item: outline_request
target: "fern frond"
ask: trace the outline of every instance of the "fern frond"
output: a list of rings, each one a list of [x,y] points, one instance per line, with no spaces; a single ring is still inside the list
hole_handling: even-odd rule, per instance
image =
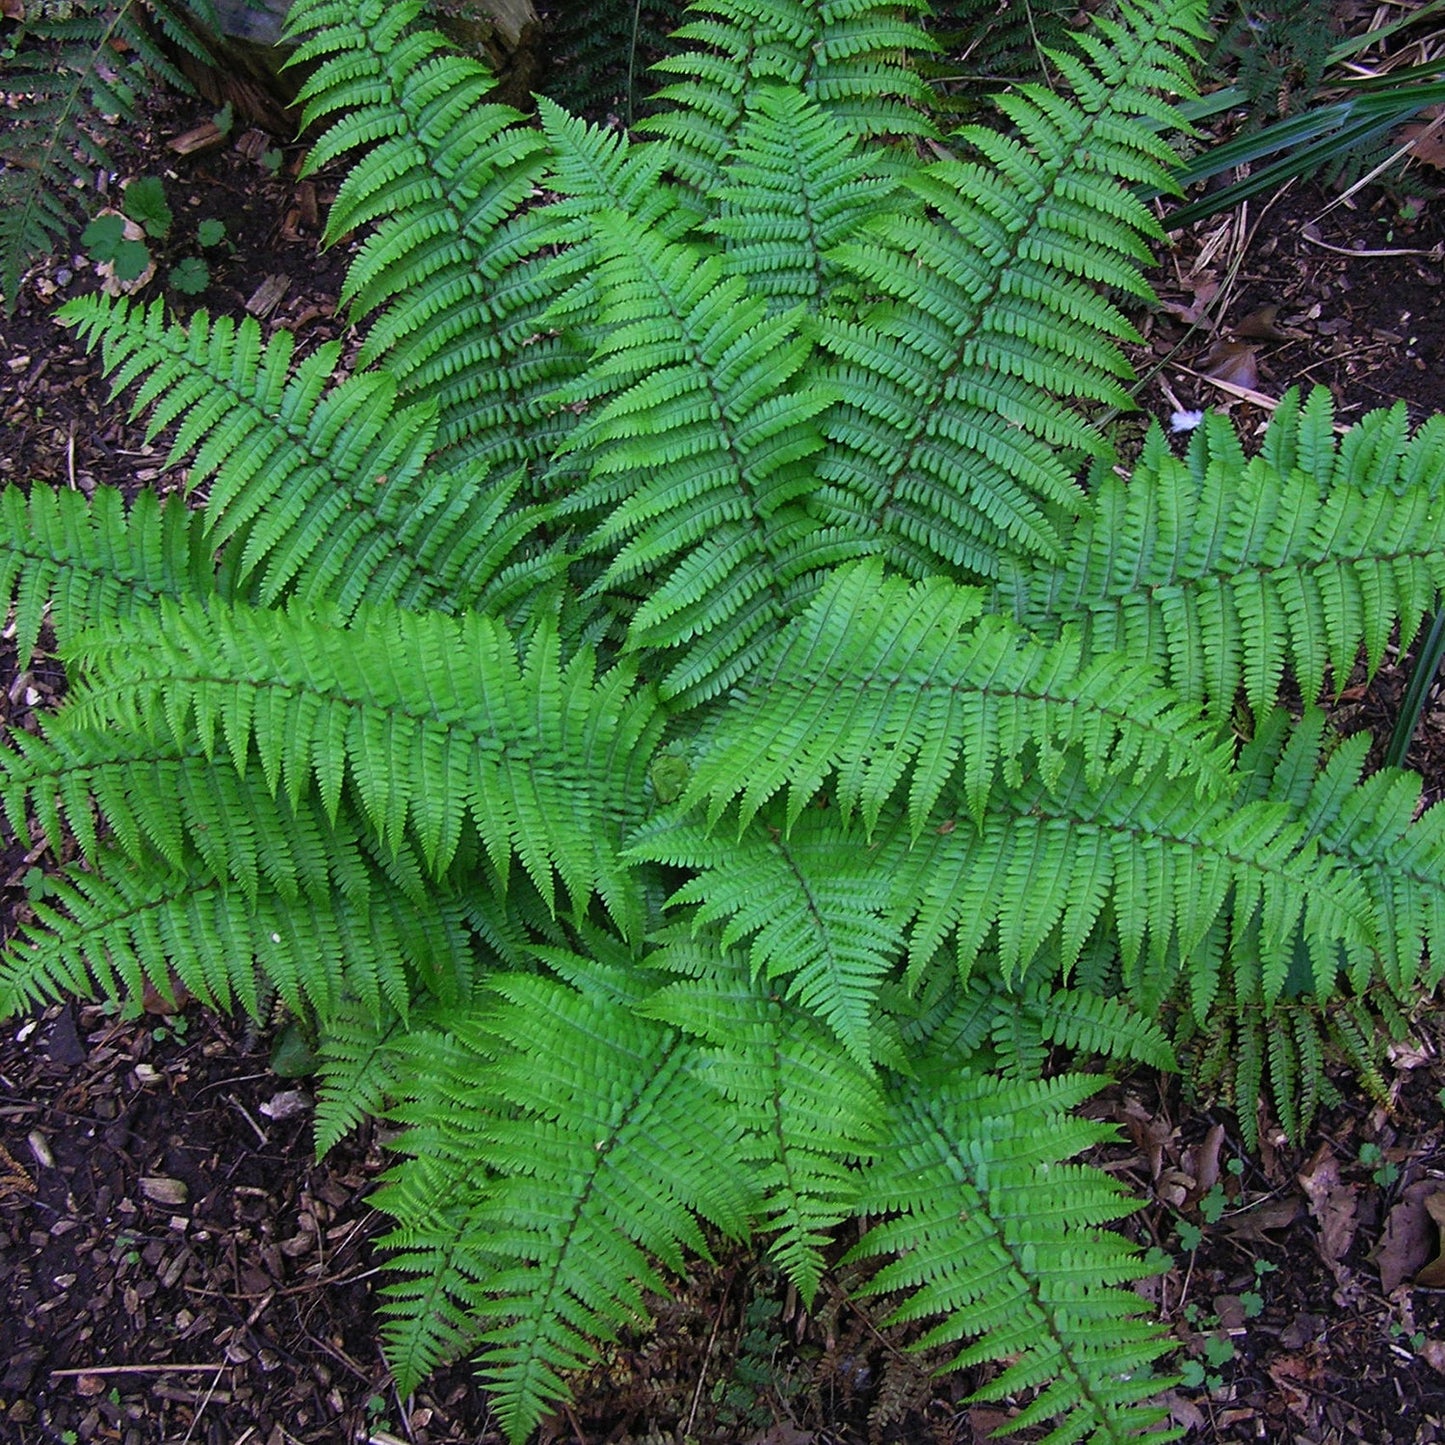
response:
[[[1143,1318],[1144,1304],[1126,1285],[1145,1271],[1136,1248],[1103,1227],[1136,1208],[1116,1181],[1097,1169],[1062,1162],[1100,1141],[1110,1131],[1066,1112],[1098,1089],[1098,1079],[1075,1076],[1011,1085],[966,1071],[934,1069],[922,1088],[892,1088],[884,1134],[892,1143],[864,1170],[862,1205],[867,1212],[894,1216],[871,1230],[848,1257],[890,1259],[866,1287],[871,1294],[907,1291],[908,1298],[889,1317],[894,1322],[942,1317],[917,1343],[917,1349],[965,1343],[949,1365],[956,1370],[998,1360],[1007,1366],[972,1398],[999,1400],[1037,1389],[1036,1398],[1008,1422],[1014,1434],[1057,1418],[1050,1441],[1122,1442],[1178,1438],[1160,1427],[1165,1412],[1149,1402],[1160,1386],[1149,1365],[1170,1347],[1159,1328]]]
[[[328,817],[335,818],[348,779],[360,810],[388,853],[397,853],[409,828],[430,871],[438,875],[451,864],[468,823],[476,830],[501,878],[514,854],[551,906],[556,870],[576,909],[596,890],[622,926],[637,926],[635,892],[615,852],[624,818],[643,806],[643,770],[659,720],[651,690],[634,689],[631,670],[620,666],[598,679],[586,649],[564,663],[555,634],[540,630],[522,658],[502,625],[489,618],[362,609],[351,619],[236,607],[203,609],[164,605],[146,627],[90,635],[76,659],[87,681],[71,706],[80,724],[100,730],[112,724],[129,733],[227,752],[240,771],[254,750],[268,787],[294,800],[314,789]]]
[[[786,997],[834,1031],[851,1058],[866,1068],[875,1061],[874,1012],[880,987],[902,953],[903,933],[891,904],[889,875],[895,860],[887,850],[871,849],[863,838],[849,834],[836,815],[820,809],[803,813],[786,836],[756,820],[736,838],[721,839],[701,826],[665,819],[639,833],[627,856],[697,870],[698,876],[671,895],[669,906],[699,905],[691,921],[694,931],[723,919],[722,949],[750,936],[749,963],[753,980],[787,980]]]
[[[1179,55],[1199,28],[1200,5],[1158,1],[1120,7],[1129,24],[1067,68],[1073,98],[1027,86],[1002,103],[1027,143],[974,126],[960,134],[980,160],[939,162],[917,171],[908,181],[929,209],[927,217],[899,210],[838,250],[836,260],[880,301],[857,318],[825,317],[821,342],[833,355],[842,402],[825,421],[830,446],[818,464],[824,486],[814,505],[824,523],[876,535],[893,563],[915,574],[993,576],[1008,556],[1056,556],[1063,526],[1081,507],[1067,449],[1101,452],[1103,443],[1081,423],[1080,406],[1095,400],[1129,408],[1118,381],[1130,371],[1116,344],[1134,329],[1097,290],[1098,282],[1147,295],[1139,268],[1159,227],[1126,184],[1142,177],[1167,190],[1169,152],[1139,117],[1160,115],[1159,87],[1189,91]]]
[[[323,898],[287,899],[265,892],[252,901],[203,872],[188,874],[156,865],[141,870],[129,856],[102,849],[91,855],[94,872],[77,871],[54,884],[53,901],[37,905],[38,926],[21,934],[0,960],[0,1008],[9,1014],[43,1001],[69,996],[140,997],[147,981],[164,997],[170,997],[169,971],[195,997],[215,1008],[243,1007],[252,1017],[261,1017],[264,978],[295,1012],[327,1015],[335,1008],[342,978],[367,978],[404,1005],[407,993],[401,941],[383,914],[373,915],[337,890]]]
[[[0,596],[13,603],[16,646],[20,667],[28,667],[45,620],[52,625],[58,645],[64,649],[77,634],[108,619],[122,619],[152,611],[160,597],[204,596],[216,586],[212,550],[204,535],[200,517],[175,495],[161,501],[153,490],[141,490],[129,506],[115,488],[98,487],[90,499],[79,492],[36,486],[28,494],[12,486],[0,493]]]
[[[547,1405],[567,1394],[562,1373],[595,1357],[595,1343],[645,1315],[642,1290],[663,1285],[653,1260],[680,1271],[686,1253],[708,1255],[699,1216],[731,1236],[745,1234],[755,1204],[740,1157],[736,1110],[692,1074],[696,1047],[682,1035],[636,1013],[637,989],[617,997],[601,975],[578,987],[541,976],[499,979],[500,1002],[481,1020],[453,1031],[459,1046],[429,1064],[422,1094],[410,1079],[400,1119],[414,1124],[400,1143],[429,1181],[430,1197],[421,1198],[423,1220],[460,1187],[467,1206],[451,1238],[477,1242],[493,1267],[467,1301],[485,1322],[481,1367],[500,1419],[514,1442],[529,1434]],[[401,1219],[393,1242],[407,1249],[395,1266],[409,1272],[415,1249],[407,1195],[394,1183],[376,1202]],[[420,1307],[434,1308],[435,1289],[420,1293],[392,1291],[390,1336],[416,1329]],[[449,1264],[442,1289],[467,1281]],[[416,1378],[398,1373],[402,1390],[412,1389]],[[395,1172],[403,1189],[412,1163]]]
[[[543,183],[546,149],[543,137],[511,109],[487,101],[493,78],[476,62],[451,52],[441,34],[413,28],[422,8],[416,3],[346,5],[330,0],[299,0],[288,13],[288,33],[301,39],[295,60],[317,65],[301,91],[306,124],[338,117],[313,146],[308,163],[314,169],[357,147],[367,148],[349,173],[329,216],[329,239],[374,221],[379,224],[353,261],[343,293],[355,316],[378,312],[358,361],[363,368],[383,363],[405,401],[436,410],[438,447],[450,461],[471,458],[492,464],[536,461],[558,443],[572,417],[548,408],[544,398],[557,381],[583,364],[564,337],[548,336],[538,320],[553,294],[539,278],[551,236],[526,208]]]
[[[653,98],[658,111],[637,128],[666,140],[675,158],[674,169],[686,181],[706,194],[735,143],[755,86],[782,83],[813,98],[855,135],[869,137],[930,136],[925,87],[901,57],[926,53],[933,47],[926,34],[900,14],[898,7],[875,0],[835,0],[826,6],[803,0],[701,0],[688,8],[693,18],[677,30],[673,39],[689,47],[657,63],[655,73],[672,79]]]
[[[829,557],[851,550],[820,537],[804,515],[799,501],[814,484],[807,460],[822,444],[815,420],[831,397],[804,372],[812,350],[792,311],[769,317],[763,299],[749,296],[743,279],[725,276],[720,258],[693,246],[668,242],[619,215],[603,213],[593,222],[608,251],[601,281],[605,338],[587,377],[559,395],[564,403],[589,409],[568,444],[590,458],[592,480],[569,506],[581,512],[607,511],[589,546],[611,558],[599,586],[622,588],[637,578],[665,572],[629,619],[629,647],[657,650],[689,644],[686,656],[662,677],[662,693],[704,699],[734,680],[752,664],[785,614],[794,585]]]
[[[401,1076],[401,1045],[405,1036],[398,1014],[381,1015],[344,996],[328,1021],[319,1043],[320,1068],[313,1125],[315,1157],[323,1158],[341,1139],[368,1119],[381,1117],[390,1098],[397,1093]],[[410,1021],[412,1030],[420,1026],[415,1013]]]
[[[282,330],[266,343],[254,318],[210,320],[202,311],[184,327],[166,321],[161,302],[136,310],[92,296],[69,304],[62,314],[91,343],[99,342],[116,393],[139,380],[131,412],[150,408],[149,437],[178,422],[170,454],[172,464],[194,450],[189,484],[207,487],[206,542],[227,549],[229,585],[268,605],[287,595],[335,602],[348,612],[365,600],[445,610],[471,604],[506,567],[540,519],[538,512],[513,509],[518,478],[487,482],[472,467],[450,470],[429,465],[437,427],[430,407],[398,407],[394,384],[382,373],[363,373],[333,383],[340,344],[327,345],[293,366],[293,338]]]
[[[718,210],[705,229],[723,238],[726,269],[746,280],[750,294],[765,296],[774,312],[799,303],[817,311],[843,279],[829,257],[833,250],[898,197],[897,180],[864,151],[848,128],[813,97],[778,85],[757,87],[731,153],[711,194]]]
[[[1433,424],[1407,438],[1403,407],[1370,415],[1337,447],[1329,392],[1317,388],[1302,409],[1292,392],[1272,420],[1261,454],[1247,460],[1227,421],[1211,416],[1180,461],[1156,427],[1129,481],[1101,471],[1091,512],[1082,517],[1066,555],[1057,567],[1022,566],[1000,579],[999,601],[1023,623],[1049,629],[1060,615],[1085,622],[1095,648],[1118,648],[1155,664],[1180,694],[1226,716],[1241,688],[1257,713],[1271,706],[1286,669],[1296,678],[1307,703],[1320,698],[1327,675],[1342,687],[1362,649],[1373,672],[1395,628],[1410,638],[1445,583],[1445,428]]]
[[[989,793],[999,781],[1019,784],[1028,750],[1047,781],[1057,775],[1067,749],[1085,758],[1089,779],[1145,773],[1159,764],[1207,793],[1228,768],[1218,737],[1122,655],[1087,658],[1075,636],[1047,647],[983,611],[984,593],[939,579],[910,584],[870,561],[837,569],[801,618],[784,632],[766,660],[701,730],[696,746],[701,756],[682,801],[687,807],[707,798],[712,822],[735,797],[741,797],[740,821],[746,823],[769,797],[786,785],[790,824],[835,769],[838,803],[846,813],[859,808],[869,829],[909,771],[908,810],[916,838],[949,782],[956,781],[976,822],[982,820]]]
[[[779,1000],[753,970],[706,935],[697,941],[674,940],[648,961],[684,978],[660,989],[643,1007],[648,1015],[688,1032],[710,1047],[694,1066],[698,1076],[723,1095],[735,1110],[744,1130],[739,1146],[757,1190],[772,1238],[770,1253],[810,1307],[819,1285],[830,1231],[855,1211],[858,1183],[857,1162],[871,1155],[878,1142],[874,1123],[884,1112],[878,1081],[806,1013]]]
[[[1287,806],[1266,800],[1239,805],[1227,795],[1205,799],[1159,775],[1089,787],[1081,765],[1069,759],[1052,789],[1035,779],[993,797],[981,828],[960,825],[926,830],[896,865],[899,905],[916,910],[910,938],[911,970],[923,970],[946,937],[953,936],[964,968],[995,934],[1006,978],[1025,967],[1051,938],[1063,969],[1071,968],[1102,917],[1117,940],[1126,979],[1136,971],[1168,989],[1222,916],[1234,921],[1236,936],[1258,917],[1264,998],[1279,998],[1292,966],[1295,929],[1302,921],[1320,953],[1357,962],[1373,958],[1380,931],[1361,879],[1324,853]],[[898,818],[876,844],[905,832]]]

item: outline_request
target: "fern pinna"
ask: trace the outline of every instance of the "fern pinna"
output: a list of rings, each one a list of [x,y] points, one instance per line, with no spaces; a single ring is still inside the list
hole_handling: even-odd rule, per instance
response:
[[[405,1126],[379,1204],[396,1219],[385,1330],[403,1391],[450,1354],[475,1352],[510,1436],[524,1439],[604,1341],[645,1317],[647,1290],[720,1242],[761,1233],[805,1302],[816,1296],[839,1225],[867,1221],[853,1249],[897,1322],[1054,1440],[1164,1439],[1158,1333],[1129,1285],[1148,1265],[1111,1225],[1132,1206],[1105,1174],[1075,1161],[1102,1133],[1075,1112],[1100,1075],[1060,1072],[1056,1051],[1190,1069],[1237,1101],[1247,1133],[1265,1080],[1287,1125],[1307,1121],[1333,1050],[1371,1077],[1373,1040],[1441,977],[1443,824],[1405,772],[1364,773],[1365,741],[1331,739],[1317,702],[1435,606],[1445,578],[1445,432],[1382,412],[1337,440],[1325,396],[1282,404],[1256,457],[1213,419],[1179,456],[1156,428],[1130,473],[1090,418],[1126,398],[1122,296],[1149,299],[1143,268],[1159,228],[1134,187],[1168,191],[1170,97],[1186,91],[1198,5],[1128,0],[1049,60],[1060,90],[1025,84],[1002,96],[995,124],[940,134],[911,60],[929,37],[880,0],[701,0],[678,33],[654,105],[631,132],[589,125],[544,101],[534,122],[489,101],[487,74],[417,23],[416,6],[302,0],[292,9],[318,165],[355,154],[330,231],[365,230],[345,292],[364,342],[352,364],[255,326],[85,299],[66,312],[192,468],[193,504],[36,490],[0,497],[4,580],[23,653],[54,640],[72,681],[66,705],[4,754],[0,792],[12,828],[78,839],[83,857],[0,967],[0,1009],[177,978],[206,1001],[258,1011],[273,992],[316,1027],[324,1069],[319,1144],[381,1111]]]

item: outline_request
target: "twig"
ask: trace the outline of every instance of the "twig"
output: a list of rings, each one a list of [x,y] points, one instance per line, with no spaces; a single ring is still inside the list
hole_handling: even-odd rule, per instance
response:
[[[233,1367],[225,1362],[208,1362],[196,1363],[172,1362],[163,1363],[120,1365],[97,1365],[85,1367],[56,1369],[49,1372],[52,1378],[92,1375],[145,1374],[150,1373],[222,1371]]]
[[[194,1412],[190,1424],[181,1445],[187,1445],[191,1439],[196,1426],[213,1396],[220,1381],[225,1365],[217,1368],[216,1374],[206,1395]]]
[[[1445,257],[1445,246],[1438,245],[1429,249],[1409,248],[1354,249],[1334,245],[1310,233],[1310,227],[1301,228],[1300,235],[1305,241],[1334,253],[1346,256],[1367,258],[1401,256],[1423,256],[1437,261]]]

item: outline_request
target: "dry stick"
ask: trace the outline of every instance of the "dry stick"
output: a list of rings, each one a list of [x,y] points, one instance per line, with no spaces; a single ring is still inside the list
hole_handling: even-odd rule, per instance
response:
[[[80,1368],[70,1368],[56,1369],[49,1372],[52,1378],[92,1375],[144,1374],[151,1373],[222,1371],[233,1367],[227,1362],[211,1362],[193,1363],[176,1362],[164,1363],[120,1365],[98,1365]]]
[[[190,1424],[181,1445],[189,1445],[197,1425],[215,1393],[220,1381],[225,1366],[220,1366],[217,1370],[206,1395],[194,1412]]]
[[[1410,248],[1354,249],[1335,245],[1325,241],[1316,235],[1310,234],[1309,227],[1301,228],[1300,234],[1303,240],[1331,252],[1349,257],[1360,257],[1364,258],[1402,256],[1420,256],[1439,261],[1445,254],[1445,246],[1438,245],[1430,249]]]

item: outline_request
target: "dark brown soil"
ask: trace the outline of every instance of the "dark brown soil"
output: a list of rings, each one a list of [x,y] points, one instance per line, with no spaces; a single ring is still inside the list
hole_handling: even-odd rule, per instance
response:
[[[464,1365],[444,1371],[410,1402],[395,1397],[377,1338],[381,1221],[365,1200],[386,1158],[373,1128],[318,1165],[310,1153],[306,1084],[271,1073],[269,1037],[192,1007],[178,1017],[53,1006],[0,1034],[0,1337],[0,1441],[210,1442],[214,1445],[499,1441],[482,1392]],[[1177,1081],[1140,1078],[1110,1089],[1098,1106],[1121,1127],[1109,1164],[1147,1201],[1133,1227],[1173,1261],[1150,1289],[1197,1383],[1170,1396],[1190,1440],[1419,1445],[1445,1439],[1445,1293],[1412,1284],[1439,1239],[1417,1220],[1422,1187],[1445,1171],[1443,1024],[1433,1015],[1394,1060],[1388,1109],[1351,1097],[1323,1117],[1301,1148],[1288,1148],[1267,1120],[1262,1148],[1246,1156],[1233,1119],[1181,1098]],[[1225,404],[1249,432],[1287,385],[1328,384],[1345,421],[1401,398],[1417,418],[1445,407],[1445,212],[1375,191],[1316,220],[1329,196],[1300,189],[1214,243],[1209,222],[1180,237],[1158,287],[1166,309],[1148,319],[1141,405],[1166,422],[1173,410]],[[846,1277],[807,1313],[757,1256],[732,1254],[678,1282],[675,1299],[658,1302],[656,1333],[609,1349],[543,1438],[585,1445],[666,1440],[788,1445],[889,1441],[971,1445],[1008,1424],[1004,1410],[967,1403],[969,1378],[931,1379],[848,1293]],[[295,181],[295,147],[271,168],[253,138],[182,160],[164,142],[206,119],[210,107],[161,99],[148,130],[133,137],[132,175],[164,173],[177,215],[224,220],[233,249],[214,261],[212,287],[192,304],[241,316],[268,278],[285,278],[282,298],[262,321],[300,331],[303,348],[345,332],[334,312],[347,250],[320,251],[315,225],[327,202],[326,177],[309,194]],[[76,253],[48,259],[30,279],[16,317],[0,321],[0,482],[178,487],[164,450],[109,400],[96,363],[53,319],[58,303],[97,284],[90,261]],[[22,675],[0,640],[0,722],[23,728],[64,686],[58,668],[43,659]],[[7,836],[0,862],[0,910],[7,935],[29,916],[51,860]],[[1347,724],[1386,734],[1397,711],[1404,670],[1395,660],[1351,697]],[[1432,703],[1413,755],[1433,799],[1445,794],[1445,711]],[[1220,389],[1218,340],[1249,351],[1246,397]],[[1408,1228],[1417,1231],[1408,1274],[1390,1278]]]

